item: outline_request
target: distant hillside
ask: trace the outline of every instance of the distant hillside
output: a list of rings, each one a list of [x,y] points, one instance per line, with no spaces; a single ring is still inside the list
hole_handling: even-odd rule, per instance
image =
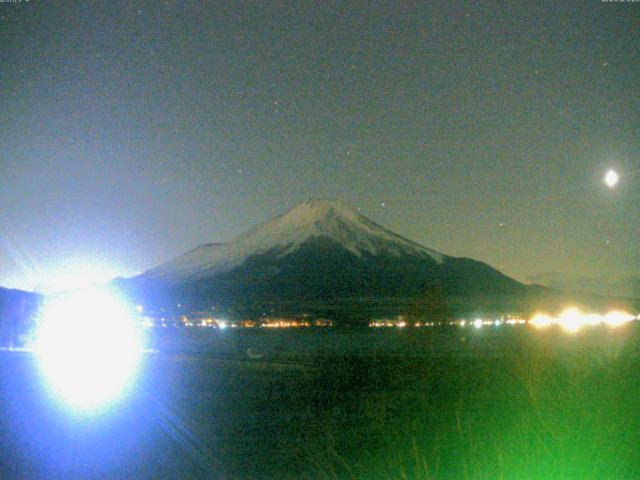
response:
[[[344,203],[318,199],[312,199],[226,244],[207,244],[131,279],[119,281],[120,285],[136,297],[152,304],[170,307],[178,303],[193,308],[208,308],[214,305],[241,310],[251,314],[274,312],[288,313],[312,310],[339,315],[370,315],[401,311],[412,311],[419,315],[456,310],[461,298],[479,298],[492,299],[491,309],[502,309],[507,303],[545,291],[544,287],[530,287],[512,279],[485,263],[471,259],[450,257],[411,241],[377,224]]]
[[[17,344],[20,336],[28,331],[31,327],[39,306],[42,300],[41,296],[37,294],[14,289],[0,288],[0,346],[13,345]]]
[[[637,301],[560,291],[537,285],[524,285],[487,264],[473,259],[451,257],[416,243],[377,224],[342,202],[312,199],[224,244],[208,243],[132,279],[120,279],[117,283],[139,302],[174,313],[214,308],[244,316],[310,314],[359,323],[371,317],[403,314],[436,320],[449,317],[482,314],[518,313],[529,314],[539,310],[557,311],[565,306],[574,304],[601,310],[613,307],[640,309]]]

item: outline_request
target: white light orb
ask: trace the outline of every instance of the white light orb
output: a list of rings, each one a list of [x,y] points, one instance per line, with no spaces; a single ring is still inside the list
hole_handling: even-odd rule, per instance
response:
[[[34,348],[43,380],[57,398],[76,410],[87,412],[93,412],[103,407],[123,394],[134,380],[139,367],[143,344],[140,330],[129,306],[113,292],[106,289],[89,289],[58,295],[47,300],[42,310],[34,342]]]
[[[606,172],[604,179],[605,184],[610,188],[614,188],[618,183],[619,181],[619,177],[618,173],[614,170],[611,169]]]
[[[561,313],[559,319],[559,323],[563,330],[568,333],[576,333],[580,331],[585,324],[585,320],[584,315],[579,309],[575,308],[568,308]]]

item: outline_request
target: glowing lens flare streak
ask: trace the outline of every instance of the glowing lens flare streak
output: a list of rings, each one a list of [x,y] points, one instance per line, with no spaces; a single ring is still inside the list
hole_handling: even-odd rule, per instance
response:
[[[537,314],[530,320],[530,324],[537,328],[544,328],[548,327],[554,323],[553,319],[547,315],[543,314]]]
[[[617,311],[611,311],[604,316],[604,322],[609,326],[615,328],[622,326],[629,322],[633,321],[635,318],[634,316],[625,312]]]
[[[543,313],[538,313],[529,320],[529,324],[539,329],[548,327],[557,324],[567,333],[576,333],[586,326],[595,326],[604,324],[612,328],[617,328],[625,325],[637,319],[635,316],[623,311],[613,310],[604,315],[593,313],[586,314],[574,307],[565,309],[558,317],[552,317]]]

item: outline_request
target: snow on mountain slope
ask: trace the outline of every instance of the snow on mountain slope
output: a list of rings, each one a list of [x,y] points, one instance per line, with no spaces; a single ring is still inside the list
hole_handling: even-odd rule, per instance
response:
[[[216,253],[225,245],[221,243],[208,243],[199,246],[183,255],[158,267],[143,273],[140,277],[157,276],[175,276],[181,278],[197,274],[198,272],[207,267],[211,259],[216,258]]]
[[[164,278],[176,280],[209,276],[228,271],[240,265],[250,256],[274,252],[281,256],[293,252],[308,240],[321,237],[333,240],[355,255],[361,256],[366,253],[372,255],[385,254],[395,256],[409,255],[432,259],[438,263],[443,263],[443,255],[404,238],[382,227],[342,202],[319,199],[311,199],[295,207],[286,213],[257,227],[226,244],[208,244],[200,246],[184,255],[144,273],[139,277],[150,278]]]

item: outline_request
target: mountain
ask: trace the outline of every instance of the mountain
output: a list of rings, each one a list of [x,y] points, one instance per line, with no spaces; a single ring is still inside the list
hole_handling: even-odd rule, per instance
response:
[[[20,336],[26,334],[32,326],[32,322],[42,300],[41,296],[37,294],[20,290],[0,288],[0,346],[17,345]]]
[[[444,259],[443,255],[404,238],[380,226],[342,202],[317,199],[312,199],[301,204],[284,214],[255,228],[227,244],[211,243],[202,245],[178,258],[142,274],[141,278],[163,279],[170,282],[178,282],[213,276],[243,265],[245,261],[255,256],[272,254],[278,257],[285,257],[304,247],[311,240],[322,239],[333,243],[357,257],[387,255],[395,257],[410,256],[442,263]]]
[[[527,295],[533,288],[515,281],[485,263],[470,259],[447,256],[403,237],[379,225],[342,202],[312,198],[268,222],[258,226],[227,244],[204,244],[177,258],[133,278],[120,281],[121,286],[143,301],[166,307],[179,303],[195,308],[208,308],[216,305],[250,313],[263,312],[296,313],[312,311],[330,313],[351,311],[367,315],[438,310],[435,304],[454,310],[459,298],[483,297],[487,308],[493,308],[493,299]]]

